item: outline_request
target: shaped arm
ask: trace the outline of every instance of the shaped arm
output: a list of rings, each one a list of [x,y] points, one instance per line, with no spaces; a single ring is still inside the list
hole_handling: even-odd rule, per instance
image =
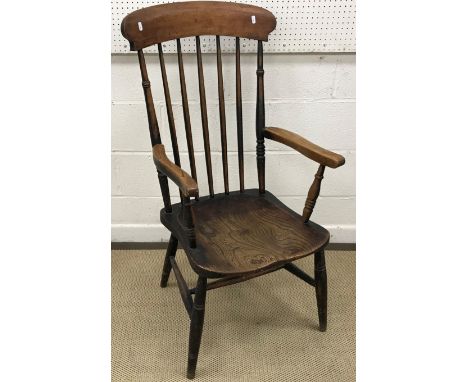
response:
[[[165,150],[164,145],[160,144],[153,145],[153,160],[158,170],[172,180],[179,188],[183,196],[188,197],[194,197],[198,195],[198,186],[195,180],[187,173],[178,166],[168,159]]]
[[[324,174],[325,166],[336,168],[342,166],[345,162],[345,158],[338,154],[325,149],[309,141],[297,134],[280,128],[272,127],[267,127],[264,131],[264,136],[270,139],[284,144],[294,149],[309,158],[319,163],[320,165],[313,182],[309,190],[306,200],[302,216],[304,223],[308,222],[315,206],[318,197],[320,192],[321,182]]]
[[[309,158],[325,166],[336,168],[342,166],[345,162],[345,158],[338,154],[318,146],[297,134],[281,128],[273,127],[266,127],[264,131],[264,136],[269,139],[282,143],[294,149]]]

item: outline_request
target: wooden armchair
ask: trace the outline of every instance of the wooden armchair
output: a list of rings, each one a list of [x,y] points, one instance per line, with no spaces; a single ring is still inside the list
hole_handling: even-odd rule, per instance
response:
[[[164,203],[160,216],[162,222],[171,232],[161,278],[161,287],[165,287],[172,269],[190,320],[190,332],[187,377],[194,378],[203,327],[206,291],[240,282],[281,269],[285,269],[314,287],[317,299],[320,331],[325,331],[327,323],[327,287],[324,250],[329,241],[329,231],[309,220],[319,193],[325,167],[337,168],[346,162],[342,156],[322,148],[292,132],[276,127],[265,127],[263,44],[276,26],[275,16],[263,8],[250,5],[222,2],[199,1],[164,4],[141,9],[126,16],[121,25],[122,34],[130,43],[130,50],[137,50],[147,111],[151,143]],[[285,144],[318,163],[319,167],[307,196],[302,216],[291,210],[265,189],[265,138]],[[257,64],[256,155],[258,178],[258,189],[244,189],[244,160],[242,102],[240,60],[240,38],[258,40]],[[216,35],[219,108],[224,188],[224,192],[214,193],[207,109],[200,39],[201,35]],[[198,186],[184,68],[180,39],[195,36],[201,118],[209,195],[200,196]],[[226,122],[220,36],[236,37],[236,102],[238,163],[240,190],[229,190]],[[190,165],[190,175],[181,168],[175,124],[165,65],[162,42],[176,39],[183,113]],[[168,158],[162,144],[147,71],[143,49],[154,44],[158,45],[159,58],[174,160]],[[185,251],[192,268],[198,275],[197,287],[189,289],[177,265],[175,254],[179,243]],[[314,279],[294,265],[292,261],[314,254]],[[172,205],[168,185],[168,177],[179,187],[181,202]],[[207,284],[207,278],[217,279]]]

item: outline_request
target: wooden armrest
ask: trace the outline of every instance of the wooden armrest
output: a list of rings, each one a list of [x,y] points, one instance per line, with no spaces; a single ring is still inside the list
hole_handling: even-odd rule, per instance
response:
[[[296,150],[311,159],[319,163],[332,168],[336,168],[342,166],[345,162],[345,158],[338,154],[318,146],[297,134],[281,128],[273,127],[267,127],[264,131],[264,136],[269,139],[282,143]]]
[[[198,195],[198,186],[195,180],[191,176],[178,166],[168,159],[165,150],[164,145],[160,144],[153,145],[153,160],[158,170],[165,175],[171,179],[179,188],[184,196],[189,197],[191,196],[194,197]]]

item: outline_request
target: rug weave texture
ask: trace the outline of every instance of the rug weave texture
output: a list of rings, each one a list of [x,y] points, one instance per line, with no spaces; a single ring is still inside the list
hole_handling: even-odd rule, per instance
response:
[[[329,293],[328,308],[328,328],[326,333],[319,332],[317,310],[314,289],[285,270],[281,270],[238,284],[207,292],[205,322],[195,381],[291,381],[348,382],[355,381],[355,251],[326,251]],[[167,288],[160,288],[159,283],[165,250],[112,250],[112,382],[188,381],[185,377],[188,347],[189,320],[172,273]],[[196,275],[192,270],[183,251],[179,250],[176,257],[180,268],[190,288],[196,285]],[[308,273],[313,275],[313,256],[294,262]]]

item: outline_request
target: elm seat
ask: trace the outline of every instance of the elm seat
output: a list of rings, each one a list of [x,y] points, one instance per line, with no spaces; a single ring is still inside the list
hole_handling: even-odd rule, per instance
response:
[[[214,1],[191,1],[156,5],[141,9],[126,16],[122,21],[122,34],[129,42],[130,50],[137,51],[148,121],[150,140],[164,207],[161,213],[161,221],[171,232],[161,276],[160,287],[167,287],[169,275],[174,275],[190,321],[187,367],[187,378],[194,378],[203,330],[206,294],[208,290],[235,284],[283,268],[315,288],[320,331],[325,331],[327,326],[327,279],[324,250],[330,236],[327,230],[309,220],[319,195],[325,168],[336,168],[345,164],[345,157],[319,146],[294,132],[280,127],[267,127],[265,120],[265,105],[263,53],[263,44],[276,26],[276,19],[270,11],[253,5]],[[319,164],[317,172],[303,180],[312,181],[305,200],[302,216],[292,211],[267,191],[265,178],[266,140],[280,142]],[[175,119],[171,94],[164,57],[164,42],[175,40],[177,49],[178,85],[181,93],[183,120],[190,170],[182,168],[177,135],[182,124]],[[172,151],[172,158],[168,158],[161,135],[156,111],[144,51],[156,43],[164,96]],[[257,40],[256,91],[255,122],[243,115],[242,86],[253,78],[242,79],[241,62],[241,42],[244,38]],[[201,36],[214,35],[216,39],[216,68],[218,91],[219,123],[214,123],[207,106]],[[235,84],[236,124],[232,127],[226,115],[222,52],[222,41],[226,38],[235,44]],[[189,105],[181,38],[195,42],[200,114],[201,120],[191,119],[191,110],[195,105]],[[258,181],[258,189],[245,190],[244,135],[244,121],[248,129],[255,129],[256,141],[256,170]],[[196,287],[189,289],[175,258],[179,243],[183,248],[193,269],[198,275]],[[197,173],[194,136],[202,137],[204,158],[209,195],[200,195],[200,177]],[[210,132],[214,127],[218,130],[221,143],[222,174],[213,171]],[[313,278],[295,265],[292,261],[313,254],[314,270]],[[234,166],[228,152],[228,129],[236,129],[237,157]],[[170,197],[169,180],[178,185],[181,203],[173,204]],[[238,167],[239,187],[234,190],[229,183],[229,173]],[[215,194],[214,176],[223,178],[224,194]]]
[[[305,224],[300,215],[290,209],[269,192],[260,195],[257,189],[249,189],[242,193],[236,192],[215,194],[214,198],[203,197],[192,206],[197,247],[191,249],[187,241],[179,240],[188,254],[189,261],[196,271],[209,277],[219,277],[239,275],[277,267],[319,251],[328,244],[330,235],[326,229],[310,221]],[[161,212],[161,222],[172,232],[182,230],[178,218],[182,204],[173,204],[173,213]]]

